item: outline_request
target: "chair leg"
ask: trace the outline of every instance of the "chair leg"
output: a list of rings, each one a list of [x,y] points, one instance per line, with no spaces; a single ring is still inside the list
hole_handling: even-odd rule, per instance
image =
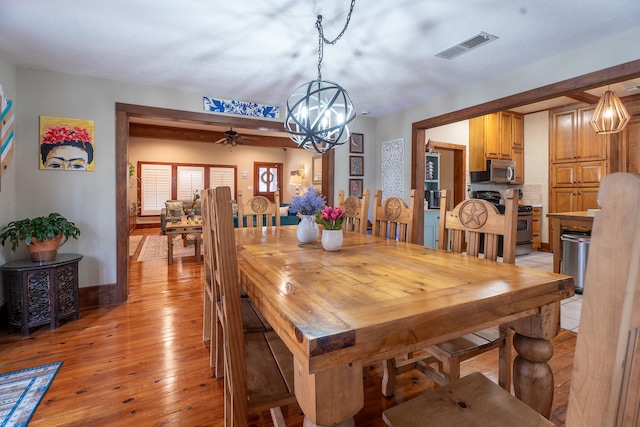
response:
[[[212,317],[211,313],[212,309],[210,302],[210,299],[207,293],[207,289],[204,289],[203,308],[203,336],[202,341],[206,342],[211,340],[211,327]]]
[[[218,307],[213,307],[214,319],[212,322],[213,329],[212,330],[212,336],[210,358],[210,363],[212,367],[215,367],[215,377],[220,378],[224,377],[224,352],[222,347],[224,342],[223,330],[218,315],[215,311]]]
[[[286,427],[286,423],[284,417],[284,416],[280,407],[274,407],[276,408],[271,408],[270,411],[274,427]]]
[[[513,337],[513,331],[507,325],[500,325],[499,330],[500,334],[505,336],[505,341],[499,348],[499,376],[498,381],[500,386],[509,392],[511,392],[512,380],[512,365],[511,367],[512,359]]]
[[[383,365],[382,393],[385,396],[389,397],[393,395],[395,391],[396,383],[396,363],[395,358],[384,360]]]
[[[444,384],[447,384],[460,378],[460,366],[461,360],[457,357],[452,357],[448,358],[446,357],[441,361],[442,365],[442,372],[444,375],[444,380],[445,380]]]

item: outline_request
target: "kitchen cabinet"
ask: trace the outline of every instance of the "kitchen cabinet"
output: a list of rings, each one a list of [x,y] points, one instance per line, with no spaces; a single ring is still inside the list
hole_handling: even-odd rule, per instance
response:
[[[601,180],[607,173],[607,161],[599,161],[597,162],[588,162],[566,163],[555,165],[551,168],[551,187],[557,187],[592,185],[598,186]]]
[[[512,160],[515,164],[515,179],[514,184],[524,184],[524,150],[521,148],[512,148]]]
[[[439,231],[439,224],[440,214],[439,210],[428,210],[424,212],[424,246],[426,247],[437,248]]]
[[[608,160],[608,150],[610,135],[597,135],[589,123],[596,106],[587,107],[552,110],[550,119],[551,123],[551,141],[553,141],[550,152],[551,163],[603,160]]]
[[[595,209],[599,208],[597,201],[599,187],[567,188],[558,187],[556,188],[552,188],[551,193],[550,206],[553,206],[555,212],[574,212],[585,211],[588,209]]]
[[[540,249],[541,245],[541,231],[542,211],[542,207],[534,206],[532,209],[532,248],[535,250]]]
[[[574,104],[550,110],[550,134],[549,147],[550,159],[549,172],[550,194],[549,213],[582,211],[599,208],[597,197],[600,182],[608,174],[621,170],[619,134],[598,135],[589,124],[596,106]]]
[[[475,118],[469,120],[469,165],[471,171],[481,171],[486,169],[486,159],[508,160],[512,160],[513,152],[513,148],[523,150],[517,153],[519,155],[524,153],[524,124],[523,115],[507,111],[501,111],[501,112],[490,114]]]

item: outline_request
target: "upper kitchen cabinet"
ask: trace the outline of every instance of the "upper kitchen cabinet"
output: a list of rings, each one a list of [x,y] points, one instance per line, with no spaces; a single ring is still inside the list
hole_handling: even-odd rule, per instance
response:
[[[516,179],[515,184],[522,184],[524,180],[524,120],[522,114],[505,111],[469,119],[469,166],[471,171],[481,171],[486,169],[486,159],[511,160],[516,161]]]
[[[595,110],[595,106],[579,108],[572,107],[552,110],[551,115],[551,133],[550,138],[553,142],[550,153],[551,163],[593,161],[598,160],[608,160],[609,135],[598,135],[589,124]]]

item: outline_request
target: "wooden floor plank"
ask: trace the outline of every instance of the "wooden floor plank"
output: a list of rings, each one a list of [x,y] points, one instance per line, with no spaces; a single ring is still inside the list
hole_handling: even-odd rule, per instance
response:
[[[138,262],[136,256],[130,259],[130,300],[120,305],[81,310],[79,321],[67,321],[54,331],[45,326],[33,329],[28,337],[0,332],[0,373],[63,360],[61,368],[30,422],[30,426],[110,425],[163,425],[222,426],[223,408],[223,380],[215,378],[209,366],[208,343],[202,342],[202,294],[203,264],[195,262],[194,257],[176,258],[173,265],[167,265],[166,260]],[[416,370],[398,376],[396,395],[386,399],[381,393],[382,363],[364,368],[365,406],[355,417],[356,425],[368,427],[385,427],[381,417],[382,411],[434,387],[433,383]],[[551,420],[558,426],[564,425],[576,334],[564,330],[554,340],[555,353],[550,363],[555,375],[555,388]],[[462,375],[477,370],[497,381],[497,349],[462,364]],[[283,411],[289,427],[302,427],[303,417],[298,405],[291,405]],[[272,426],[269,412],[250,420],[250,426]],[[142,229],[135,234],[158,235],[158,229]]]

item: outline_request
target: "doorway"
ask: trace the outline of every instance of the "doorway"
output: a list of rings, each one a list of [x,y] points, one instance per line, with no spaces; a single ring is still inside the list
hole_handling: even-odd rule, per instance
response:
[[[283,177],[283,163],[272,163],[254,162],[254,189],[253,196],[263,196],[270,200],[273,204],[275,201],[275,192],[281,190]]]
[[[129,225],[129,183],[128,144],[131,118],[137,118],[154,119],[170,123],[179,129],[181,123],[189,123],[250,129],[262,132],[282,133],[282,123],[268,120],[217,115],[121,103],[116,103],[115,169],[116,173],[116,252],[117,274],[115,284],[98,286],[98,294],[95,298],[100,305],[124,302],[128,299],[129,260],[128,255]],[[333,174],[335,159],[333,149],[323,155],[322,170],[323,179],[322,184],[322,192],[326,197],[328,203],[333,204],[334,196],[334,181]],[[299,149],[289,138],[275,138],[267,136],[271,147]]]

